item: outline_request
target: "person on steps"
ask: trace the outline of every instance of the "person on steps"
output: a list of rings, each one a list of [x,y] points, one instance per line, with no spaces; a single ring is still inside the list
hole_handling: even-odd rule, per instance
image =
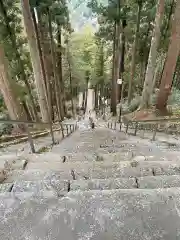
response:
[[[92,118],[93,117],[89,117],[89,120],[90,126],[93,130],[95,128],[95,124]]]

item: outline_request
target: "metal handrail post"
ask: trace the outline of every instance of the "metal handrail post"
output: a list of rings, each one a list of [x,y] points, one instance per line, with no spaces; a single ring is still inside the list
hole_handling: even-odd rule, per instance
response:
[[[128,123],[126,125],[126,134],[128,132],[129,122],[128,120]]]
[[[25,128],[27,132],[28,138],[28,139],[32,153],[35,153],[35,149],[32,136],[30,131],[29,130],[28,124],[25,124]]]
[[[156,134],[158,126],[158,124],[156,124],[153,132],[152,141],[155,141]]]
[[[138,128],[138,123],[136,122],[135,126],[135,130],[134,135],[136,136]]]
[[[53,130],[52,123],[50,123],[50,133],[52,141],[52,144],[55,145],[55,140]]]
[[[122,128],[122,121],[120,121],[120,132]]]

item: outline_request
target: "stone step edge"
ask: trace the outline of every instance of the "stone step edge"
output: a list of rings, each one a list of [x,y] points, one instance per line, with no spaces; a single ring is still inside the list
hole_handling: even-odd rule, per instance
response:
[[[56,162],[50,161],[32,161],[27,162],[27,164],[29,163],[33,165],[40,164],[53,164],[53,163],[57,164],[61,164],[61,166],[68,166],[72,165],[72,166],[77,165],[84,166],[82,165],[89,166],[93,166],[97,165],[102,166],[112,166],[117,164],[120,165],[126,165],[130,164],[131,165],[133,163],[137,163],[137,165],[146,164],[167,164],[175,164],[180,166],[180,161],[178,160],[166,160],[154,161],[148,160],[142,161],[144,160],[138,161],[135,160],[131,159],[133,160],[117,161],[110,161],[112,160],[106,161],[80,161],[64,162],[54,161]],[[135,167],[137,166],[133,166],[131,167]]]
[[[117,189],[99,190],[89,190],[83,191],[79,190],[77,191],[73,191],[67,192],[67,194],[63,196],[59,196],[62,198],[66,198],[72,195],[73,196],[77,195],[83,196],[83,194],[86,194],[90,196],[95,195],[100,195],[104,194],[109,195],[113,193],[119,192],[126,193],[131,193],[137,194],[141,193],[143,194],[155,192],[162,193],[160,192],[168,193],[173,192],[175,193],[179,191],[180,193],[180,187],[174,187],[170,188],[166,188],[150,189],[140,189],[136,188],[130,189]],[[42,191],[38,193],[23,191],[25,192],[10,192],[0,193],[0,198],[4,196],[7,197],[14,197],[19,196],[23,198],[30,197],[37,198],[35,197],[48,198],[54,198],[54,197],[58,199],[59,197],[55,192],[49,191]]]
[[[159,176],[150,176],[138,177],[120,178],[115,178],[101,179],[97,179],[79,180],[59,180],[59,182],[66,184],[67,184],[67,191],[66,190],[62,192],[65,192],[76,191],[87,191],[83,189],[81,188],[74,190],[73,184],[75,187],[76,183],[77,185],[82,183],[82,185],[85,183],[91,183],[91,182],[95,184],[99,182],[103,183],[110,182],[114,183],[119,181],[119,184],[121,184],[121,179],[122,181],[122,185],[128,184],[128,181],[132,180],[131,184],[130,182],[129,184],[133,187],[127,187],[112,188],[112,190],[115,189],[148,189],[145,187],[141,187],[141,185],[140,181],[142,180],[146,181],[147,179],[150,180],[150,179],[153,180],[154,179],[158,181],[158,179],[160,184],[161,182],[161,178],[163,181],[163,177],[167,179],[166,180],[174,178],[174,180],[178,177],[180,181],[180,175],[163,175]],[[52,181],[48,180],[35,180],[29,181],[31,180],[26,181],[22,180],[18,180],[11,184],[12,186],[10,189],[12,190],[14,185],[20,183],[18,182],[31,183],[38,183],[42,182],[47,183]],[[149,187],[149,189],[170,188],[175,187],[173,186],[171,187],[152,187],[154,188]],[[93,190],[102,190],[104,189],[95,189]],[[94,189],[92,189],[87,190],[88,191],[92,190]],[[5,192],[9,192],[11,191],[7,191]],[[2,183],[0,186],[3,185]],[[124,182],[127,181],[126,183]]]

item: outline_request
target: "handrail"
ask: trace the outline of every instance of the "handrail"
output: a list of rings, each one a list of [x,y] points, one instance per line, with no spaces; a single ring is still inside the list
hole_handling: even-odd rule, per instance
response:
[[[49,125],[51,137],[52,139],[52,145],[56,144],[55,139],[54,141],[54,136],[53,131],[52,124],[59,123],[60,123],[60,130],[62,131],[62,135],[63,139],[65,136],[63,131],[66,130],[66,136],[68,136],[77,129],[77,123],[74,124],[70,123],[63,123],[59,120],[57,120],[53,122],[37,122],[31,121],[15,120],[7,119],[9,120],[1,119],[0,118],[0,122],[3,123],[17,124],[21,124],[25,126],[25,130],[27,133],[28,138],[28,142],[29,142],[32,153],[35,153],[35,149],[33,141],[33,138],[31,132],[29,130],[29,125],[31,124],[36,125],[34,124],[43,125]],[[65,129],[64,129],[63,125],[66,126],[66,129]],[[70,130],[69,128],[70,126]]]
[[[153,134],[152,139],[154,142],[156,135],[156,134],[158,131],[158,125],[161,123],[170,122],[174,122],[180,121],[180,118],[160,118],[158,119],[153,119],[147,120],[149,119],[141,120],[131,120],[125,119],[124,124],[126,125],[125,132],[126,133],[128,133],[129,125],[134,124],[135,124],[134,130],[134,135],[136,136],[138,130],[138,126],[140,125],[142,126],[144,122],[144,125],[149,123],[149,124],[153,126]],[[117,123],[121,124],[120,125],[119,129],[121,132],[122,126],[122,121],[119,122],[115,121],[109,121],[107,125],[108,128],[115,130],[117,129]],[[180,122],[179,123],[180,125]]]
[[[136,123],[143,122],[162,122],[160,121],[166,122],[170,121],[173,122],[179,120],[180,120],[180,118],[166,118],[158,119],[160,118],[156,119],[151,119],[147,120],[149,119],[141,120],[128,120],[127,118],[127,122],[132,122]]]

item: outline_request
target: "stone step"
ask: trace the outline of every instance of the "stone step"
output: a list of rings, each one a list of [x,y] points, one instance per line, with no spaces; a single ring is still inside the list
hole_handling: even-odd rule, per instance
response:
[[[14,182],[11,192],[32,192],[37,193],[41,191],[51,191],[63,196],[65,194],[70,190],[70,181],[66,180],[50,179],[52,180],[43,180],[31,181],[27,181],[19,180]]]
[[[29,192],[50,191],[54,191],[59,195],[63,195],[70,191],[74,191],[79,190],[83,191],[92,190],[99,190],[122,189],[128,189],[135,188],[146,189],[163,188],[180,187],[180,175],[173,175],[171,176],[151,176],[136,178],[117,178],[101,179],[79,180],[61,180],[57,179],[45,180],[39,180],[29,181],[19,180],[14,182],[14,184],[0,184],[0,192],[7,192],[11,190],[13,192]]]
[[[27,156],[26,155],[26,160],[27,158],[28,162],[42,162],[40,161],[49,162],[58,162],[79,161],[92,161],[96,160],[96,156],[91,154],[86,154],[80,153],[72,155],[72,154],[61,155],[56,153],[48,152],[47,153],[39,154],[31,154]]]
[[[163,175],[159,176],[154,176],[148,177],[150,176],[137,178],[137,180],[138,188],[143,189],[148,189],[163,188],[167,188],[180,187],[180,175]]]
[[[46,171],[39,169],[36,169],[32,170],[15,170],[11,172],[9,172],[7,177],[3,183],[13,183],[16,181],[37,181],[42,180],[46,181],[65,180],[72,180],[73,178],[70,171],[65,171],[67,172],[61,171],[52,171],[50,170]]]
[[[66,239],[70,240],[87,239],[95,240],[110,239],[114,240],[118,239],[149,240],[161,240],[178,239],[180,230],[180,220],[179,216],[180,202],[180,188],[174,188],[170,189],[157,189],[149,190],[143,189],[113,190],[95,191],[71,192],[65,197],[59,199],[53,195],[47,196],[39,196],[27,193],[20,194],[16,193],[0,194],[0,222],[1,238],[10,240],[19,239],[45,239],[48,237],[51,239]],[[16,218],[16,224],[13,222]]]
[[[96,179],[119,178],[140,177],[147,176],[170,175],[180,175],[180,164],[175,162],[165,161],[143,161],[139,162],[127,161],[122,162],[91,162],[58,163],[51,164],[47,163],[30,163],[29,168],[23,171],[18,170],[10,172],[7,178],[4,182],[9,183],[19,180],[29,181],[44,180],[58,179],[61,180],[77,180],[82,179],[86,180],[91,179]]]
[[[25,157],[24,155],[24,158],[30,162],[52,162],[52,158],[53,159],[53,163],[56,162],[60,163],[63,162],[82,162],[86,161],[90,162],[95,161],[116,161],[114,162],[123,161],[133,160],[136,161],[174,161],[179,160],[178,155],[170,155],[169,157],[165,156],[155,156],[151,155],[149,156],[137,155],[132,152],[121,152],[101,154],[99,153],[89,154],[85,154],[81,153],[72,155],[65,155],[65,156],[49,152],[50,153],[42,154],[31,154]]]
[[[81,180],[77,180],[71,181],[70,186],[70,191],[75,191],[79,190],[83,191],[96,190],[100,190],[121,189],[131,189],[135,188],[144,189],[167,188],[178,187],[180,186],[180,175],[172,175],[170,176],[164,175],[160,176],[150,176],[134,178],[119,178],[99,179]]]
[[[101,161],[96,161],[94,162],[67,162],[63,163],[53,162],[32,162],[28,163],[26,169],[31,170],[40,169],[46,171],[52,170],[53,171],[60,171],[63,173],[68,174],[74,172],[77,178],[81,177],[93,178],[107,178],[112,176],[117,177],[135,177],[157,175],[180,175],[180,163],[176,161],[125,161],[121,162]]]
[[[70,182],[70,191],[75,191],[79,190],[83,191],[96,190],[101,190],[120,189],[126,189],[137,188],[136,178],[110,178],[108,179],[99,179],[81,180],[74,180]]]
[[[2,183],[4,184],[0,184],[0,193],[5,192],[10,192],[12,190],[13,184],[11,183]]]

